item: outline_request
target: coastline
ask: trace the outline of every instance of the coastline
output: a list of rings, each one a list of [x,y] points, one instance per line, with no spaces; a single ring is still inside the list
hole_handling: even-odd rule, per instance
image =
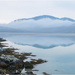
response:
[[[42,59],[36,59],[36,58],[34,58],[36,55],[33,55],[33,53],[29,53],[29,52],[23,52],[23,53],[20,53],[16,51],[19,50],[18,47],[16,48],[13,46],[16,45],[13,43],[9,41],[6,40],[6,41],[1,42],[2,45],[7,46],[1,49],[5,49],[6,50],[6,52],[1,53],[1,55],[0,55],[0,61],[5,63],[6,65],[9,65],[9,66],[5,66],[3,65],[3,67],[6,67],[6,68],[4,68],[5,71],[3,71],[2,67],[1,68],[2,71],[0,71],[5,74],[6,73],[7,74],[7,73],[9,74],[10,73],[10,74],[13,74],[13,73],[16,74],[16,71],[18,69],[18,72],[19,74],[25,74],[25,73],[29,73],[34,75],[34,73],[33,73],[34,71],[40,71],[35,69],[36,65],[38,65],[43,63],[46,63],[47,61]],[[18,60],[23,61],[20,64],[15,64],[13,65],[13,64],[8,64],[8,63],[6,63],[6,59],[5,58],[3,59],[3,57],[2,56],[6,56],[7,57],[10,56],[11,57],[11,56],[14,56],[15,59],[18,59]],[[15,68],[14,67],[15,71],[12,71],[12,72],[9,69],[11,65],[14,66]],[[7,52],[9,48],[9,52],[11,52],[11,53],[9,53]],[[26,69],[23,71],[24,68]],[[6,68],[8,68],[7,70]],[[2,60],[1,57],[2,57]],[[31,58],[29,59],[29,58]],[[0,66],[2,66],[0,65]],[[11,70],[13,70],[11,69]],[[9,71],[7,72],[7,71]],[[7,49],[7,50],[6,49]],[[7,60],[8,61],[8,60]],[[11,73],[10,73],[11,72]],[[20,73],[21,72],[21,73]]]
[[[75,33],[0,33],[0,35],[25,35],[38,36],[75,36]]]

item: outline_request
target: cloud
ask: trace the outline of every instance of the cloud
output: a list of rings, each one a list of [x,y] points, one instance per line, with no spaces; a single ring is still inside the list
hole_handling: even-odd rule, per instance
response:
[[[26,18],[37,16],[40,15],[50,15],[58,17],[66,17],[64,16],[69,17],[74,19],[75,17],[74,15],[75,11],[75,7],[74,9],[75,5],[75,2],[71,0],[9,0],[11,1],[7,0],[0,0],[0,22],[4,22],[3,21],[8,23],[9,22],[15,20],[13,19]]]

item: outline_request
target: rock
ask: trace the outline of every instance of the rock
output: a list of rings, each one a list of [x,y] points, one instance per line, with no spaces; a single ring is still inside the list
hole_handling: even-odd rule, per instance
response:
[[[10,64],[9,69],[13,70],[17,68],[15,67],[17,66],[11,65]]]
[[[28,69],[29,67],[29,69],[33,68],[33,65],[29,62],[25,62],[25,68]]]

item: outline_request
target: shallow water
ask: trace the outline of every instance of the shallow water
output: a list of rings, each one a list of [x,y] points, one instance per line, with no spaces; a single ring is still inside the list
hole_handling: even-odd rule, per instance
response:
[[[49,74],[65,74],[63,75],[72,74],[70,75],[75,74],[75,36],[41,36],[25,35],[21,34],[23,35],[13,35],[15,34],[11,35],[2,35],[1,33],[1,37],[6,39],[14,43],[10,45],[12,45],[16,48],[19,48],[18,52],[33,52],[31,53],[38,56],[35,57],[36,59],[41,58],[48,61],[49,62],[45,63],[35,66],[35,69],[40,70],[37,72],[33,72],[37,74],[42,74],[42,72],[45,72]]]

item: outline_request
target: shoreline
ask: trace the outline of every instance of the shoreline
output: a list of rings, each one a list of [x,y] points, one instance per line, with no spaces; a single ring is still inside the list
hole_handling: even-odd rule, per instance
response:
[[[75,38],[75,33],[0,33],[0,35],[24,35],[37,36],[74,36]]]
[[[34,59],[33,57],[36,57],[36,55],[33,55],[33,53],[25,52],[24,53],[20,53],[15,51],[15,50],[18,50],[18,48],[16,49],[16,48],[14,48],[13,44],[10,45],[11,42],[7,40],[6,41],[0,42],[2,44],[4,45],[4,47],[1,48],[3,50],[3,49],[7,51],[1,53],[1,55],[0,55],[0,61],[3,62],[4,64],[0,64],[1,67],[0,67],[1,71],[4,74],[4,73],[10,73],[11,72],[12,75],[13,73],[16,74],[16,70],[18,71],[19,74],[24,74],[22,73],[23,68],[25,68],[25,71],[24,72],[26,73],[34,74],[33,71],[39,71],[39,70],[34,69],[36,67],[36,65],[43,64],[43,63],[46,63],[47,61],[42,59]],[[14,59],[17,59],[16,62],[14,62],[12,61],[12,63],[8,59],[6,59],[6,57],[11,59],[11,60],[14,60],[11,58],[12,55],[14,57]],[[30,61],[27,61],[28,58],[32,57],[32,58],[30,59]],[[13,68],[14,68],[14,71],[13,71]],[[6,48],[5,46],[7,46]],[[26,60],[25,62],[24,60]],[[9,63],[7,63],[9,61]],[[19,63],[18,61],[20,61]],[[9,52],[11,52],[9,53]],[[3,68],[3,67],[5,67]],[[0,46],[1,47],[1,46]],[[4,48],[5,47],[5,48]],[[16,63],[17,62],[17,63]],[[2,65],[2,66],[1,65]],[[4,71],[5,70],[5,71]],[[25,72],[26,71],[26,72]]]

